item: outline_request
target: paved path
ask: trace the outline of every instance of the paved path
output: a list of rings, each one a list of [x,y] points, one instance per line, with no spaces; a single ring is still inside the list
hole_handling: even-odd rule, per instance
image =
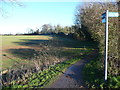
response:
[[[47,87],[49,88],[87,88],[87,85],[86,87],[82,79],[82,72],[84,65],[94,58],[96,57],[96,55],[95,51],[83,59],[79,61],[71,66],[61,75],[60,76],[56,81],[52,83],[53,84]]]

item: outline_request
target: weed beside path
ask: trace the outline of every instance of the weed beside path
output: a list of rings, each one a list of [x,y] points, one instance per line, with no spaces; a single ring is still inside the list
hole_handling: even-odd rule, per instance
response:
[[[112,88],[120,88],[120,75],[116,76],[112,76],[108,75],[108,78],[106,82],[104,80],[104,69],[100,66],[103,66],[100,64],[102,64],[100,60],[99,61],[99,57],[95,58],[85,65],[84,69],[83,70],[83,75],[84,77],[83,78],[85,83],[88,87],[89,88],[102,88],[100,89],[107,88],[105,89]]]

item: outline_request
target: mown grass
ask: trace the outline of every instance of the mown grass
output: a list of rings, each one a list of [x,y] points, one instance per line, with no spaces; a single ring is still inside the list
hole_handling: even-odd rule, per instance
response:
[[[101,64],[101,60],[100,62],[99,58],[97,58],[91,61],[87,64],[86,63],[85,67],[83,71],[83,74],[84,78],[83,78],[86,84],[89,88],[120,88],[120,76],[109,76],[108,74],[108,80],[106,81],[104,81],[104,69],[100,66],[103,66]]]
[[[6,48],[10,46],[22,46],[18,44],[20,43],[13,43],[16,42],[26,42],[23,40],[27,39],[25,40],[31,39],[29,40],[33,39],[31,40],[38,40],[36,39],[41,40],[48,40],[52,38],[53,37],[48,36],[40,35],[42,36],[38,35],[26,35],[22,36],[2,36],[2,49]]]
[[[80,54],[80,53],[87,52],[86,48],[89,49],[91,48],[88,46],[92,46],[94,44],[91,42],[83,42],[83,41],[81,42],[76,40],[72,40],[67,38],[59,37],[53,37],[44,35],[41,35],[37,36],[2,36],[2,54],[4,54],[7,56],[2,56],[2,68],[3,70],[8,68],[11,67],[15,68],[14,66],[14,62],[17,60],[21,62],[22,59],[22,62],[26,62],[27,59],[28,61],[35,56],[33,55],[36,54],[36,48],[40,50],[42,47],[41,48],[40,44],[46,42],[44,43],[47,43],[42,45],[50,44],[54,47],[59,47],[57,48],[61,47],[61,49],[59,51],[61,56],[66,56],[64,57],[72,56],[70,57],[75,56],[76,56]],[[52,44],[51,44],[52,43],[48,41],[52,39],[53,38],[55,38],[55,40],[52,40],[56,42]]]
[[[26,59],[27,60],[29,56],[30,58],[32,54],[33,57],[34,51],[33,53],[34,49],[31,49],[32,45],[31,46],[32,42],[29,43],[29,45],[24,44],[25,43],[29,41],[29,40],[33,40],[34,43],[34,40],[43,40],[43,41],[45,40],[49,40],[53,37],[49,36],[45,35],[47,36],[41,35],[25,35],[23,36],[1,36],[1,54],[0,52],[1,56],[1,61],[0,63],[2,63],[0,67],[1,69],[2,67],[2,70],[6,69],[10,67],[16,68],[14,67],[14,63],[16,62],[16,60],[20,62],[21,62],[21,58],[22,60],[22,62],[26,63]],[[37,44],[36,47],[40,47],[39,46],[38,44],[42,43],[40,41],[38,42],[36,41]],[[3,56],[4,53],[6,56]],[[11,52],[14,51],[14,53]],[[22,43],[23,43],[23,44],[19,44]]]

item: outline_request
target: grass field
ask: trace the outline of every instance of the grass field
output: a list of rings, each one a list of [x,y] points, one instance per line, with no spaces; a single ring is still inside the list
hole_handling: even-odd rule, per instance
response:
[[[32,75],[34,76],[30,78],[30,82],[33,82],[28,84],[32,87],[35,85],[37,88],[37,85],[42,85],[39,87],[42,87],[49,83],[49,81],[59,73],[63,71],[72,64],[79,60],[83,57],[87,55],[92,52],[95,48],[95,43],[88,41],[81,41],[65,37],[55,36],[39,35],[41,36],[3,36],[2,39],[2,46],[3,44],[2,51],[2,68],[3,72],[7,70],[7,73],[9,69],[10,70],[12,71],[8,73],[9,77],[12,77],[11,81],[4,81],[8,79],[3,79],[3,81],[8,83],[3,83],[6,85],[4,86],[13,85],[13,87],[18,87],[22,85],[23,86],[22,84],[17,85],[15,84],[14,83],[16,79],[15,77],[17,74],[17,79],[21,74],[22,76],[20,81],[21,83],[21,80],[25,80],[25,82],[23,83],[29,82],[29,78],[27,79],[25,79],[26,75]],[[39,78],[37,77],[38,75],[31,72],[34,72],[34,70],[40,73],[37,74],[40,74]],[[50,67],[54,67],[54,70],[51,70]],[[34,80],[36,83],[38,84],[34,84]],[[3,74],[3,77],[6,77],[6,75],[4,76]],[[47,84],[42,84],[45,82]],[[26,73],[23,71],[27,71]],[[48,73],[51,72],[52,74]],[[41,79],[42,81],[42,82],[40,81]],[[46,72],[45,74],[43,73]],[[26,83],[25,86],[26,88]]]
[[[45,43],[42,45],[48,44],[50,45],[51,44],[51,46],[56,47],[62,48],[60,52],[60,55],[64,57],[70,57],[79,55],[81,51],[84,52],[86,52],[86,47],[92,46],[90,42],[83,42],[75,41],[71,39],[58,37],[54,37],[54,38],[54,41],[53,39],[52,44],[50,41],[53,37],[49,36],[39,35],[41,36],[2,36],[2,56],[3,54],[1,62],[2,64],[2,69],[6,69],[7,68],[12,67],[14,66],[14,62],[16,62],[29,63],[30,59],[33,57],[36,52],[36,50],[39,50],[43,47],[39,45],[43,43]]]
[[[6,49],[12,48],[16,48],[18,45],[18,49],[20,46],[24,46],[24,47],[27,45],[20,45],[19,42],[25,42],[29,40],[48,40],[52,37],[48,36],[2,36],[2,50],[4,51]],[[38,43],[39,43],[39,42],[38,41]]]
[[[13,66],[15,61],[17,61],[21,62],[20,58],[21,59],[22,59],[22,63],[23,61],[26,62],[24,59],[25,59],[25,58],[21,58],[25,56],[25,53],[27,58],[28,56],[28,54],[31,50],[32,52],[35,48],[39,48],[37,49],[41,48],[39,46],[40,43],[50,39],[53,37],[47,36],[2,36],[2,46],[1,50],[2,48],[1,52],[2,50],[2,55],[8,55],[6,56],[2,56],[2,60],[1,61],[3,70],[4,69],[5,69]]]
[[[12,67],[14,66],[14,62],[18,62],[27,63],[29,60],[28,59],[32,58],[36,52],[37,49],[38,51],[41,47],[40,44],[44,42],[50,43],[49,42],[49,40],[53,38],[54,37],[41,35],[39,36],[2,36],[2,56],[3,54],[1,62],[2,64],[2,69],[6,69],[7,68]],[[86,44],[86,42],[80,42],[65,38],[57,37],[57,40],[54,40],[55,43],[51,46],[55,47],[54,46],[65,48],[61,51],[61,55],[66,56],[71,56],[71,57],[76,55],[79,54],[80,50],[80,49],[84,49],[82,52],[86,49],[82,46],[90,45],[90,43],[88,42],[89,44]],[[60,46],[57,46],[58,45]]]

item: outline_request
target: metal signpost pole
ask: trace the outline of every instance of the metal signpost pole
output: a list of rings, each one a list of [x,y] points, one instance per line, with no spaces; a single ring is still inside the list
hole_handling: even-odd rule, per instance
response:
[[[105,16],[106,20],[105,31],[105,82],[107,79],[107,64],[108,52],[108,15],[109,11],[107,9],[106,14],[106,18]]]
[[[108,53],[108,17],[119,17],[119,13],[117,12],[110,12],[107,10],[106,12],[102,14],[102,23],[105,23],[105,64],[104,62],[105,66],[104,64],[105,70],[104,71],[105,77],[104,78],[106,82],[107,79],[107,67],[108,63],[107,65]]]

